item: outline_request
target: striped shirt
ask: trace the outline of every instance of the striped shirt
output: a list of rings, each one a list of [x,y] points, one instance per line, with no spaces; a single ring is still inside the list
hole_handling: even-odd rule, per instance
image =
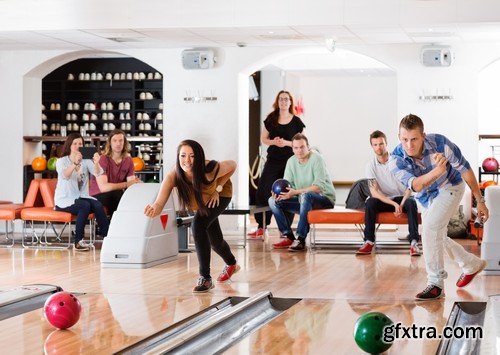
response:
[[[406,186],[412,190],[412,183],[415,178],[426,174],[432,170],[435,166],[433,156],[437,153],[442,153],[448,161],[446,173],[441,176],[429,186],[416,194],[415,198],[426,208],[439,193],[439,189],[448,186],[454,186],[459,184],[463,181],[461,175],[472,168],[461,152],[457,145],[444,136],[439,134],[427,134],[424,140],[423,154],[420,159],[409,157],[400,143],[391,154],[389,162],[389,170]]]

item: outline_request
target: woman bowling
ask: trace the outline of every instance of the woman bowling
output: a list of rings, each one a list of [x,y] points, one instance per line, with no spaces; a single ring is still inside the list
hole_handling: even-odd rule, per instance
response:
[[[165,176],[158,195],[155,201],[145,207],[144,214],[149,217],[155,217],[160,214],[169,198],[173,188],[177,187],[181,208],[195,212],[192,228],[199,265],[199,277],[198,284],[193,288],[193,293],[207,292],[214,287],[210,273],[211,247],[227,264],[217,279],[217,282],[222,283],[227,281],[241,268],[236,264],[236,260],[223,236],[218,219],[219,215],[227,208],[232,196],[232,184],[230,178],[236,168],[236,162],[230,160],[217,162],[205,160],[204,150],[200,144],[192,140],[184,140],[179,145],[177,151],[176,167]]]

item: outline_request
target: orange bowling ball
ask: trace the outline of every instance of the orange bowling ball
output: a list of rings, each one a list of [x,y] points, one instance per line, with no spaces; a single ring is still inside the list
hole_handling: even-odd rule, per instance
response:
[[[497,182],[496,182],[492,180],[488,180],[488,181],[481,182],[480,184],[480,188],[483,189],[487,188],[489,186],[493,186],[497,185]]]
[[[39,156],[39,157],[34,158],[31,165],[33,170],[36,171],[42,171],[46,169],[47,167],[47,160],[43,157]]]
[[[145,164],[143,159],[138,157],[133,157],[132,159],[135,171],[141,171],[145,168]]]

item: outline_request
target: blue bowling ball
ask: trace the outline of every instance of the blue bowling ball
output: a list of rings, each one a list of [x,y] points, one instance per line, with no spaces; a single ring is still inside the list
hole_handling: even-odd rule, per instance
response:
[[[289,190],[287,189],[291,187],[290,182],[285,179],[279,179],[275,181],[272,186],[272,191],[277,195],[287,192]]]

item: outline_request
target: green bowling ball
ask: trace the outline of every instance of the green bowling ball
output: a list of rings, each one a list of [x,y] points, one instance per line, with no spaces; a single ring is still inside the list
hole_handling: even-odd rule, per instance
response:
[[[47,165],[47,169],[53,171],[57,170],[56,169],[56,163],[58,158],[56,157],[52,157],[48,160]]]
[[[392,320],[384,314],[379,312],[369,312],[360,316],[355,325],[354,332],[354,339],[358,346],[364,351],[371,354],[378,354],[387,350],[392,346],[392,342],[388,343],[384,342],[384,328],[394,324]]]
[[[159,183],[159,181],[155,178],[154,177],[149,179],[145,182],[148,183]]]

